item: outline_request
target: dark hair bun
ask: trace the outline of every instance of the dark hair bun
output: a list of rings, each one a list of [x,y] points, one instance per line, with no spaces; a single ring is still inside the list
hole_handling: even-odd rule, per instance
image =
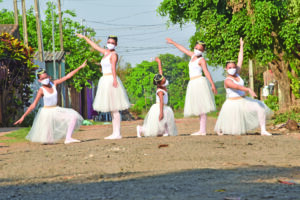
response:
[[[109,38],[107,39],[111,39],[115,40],[116,44],[118,41],[118,40],[117,36],[111,35],[107,37]]]
[[[163,75],[159,74],[155,74],[154,78],[153,79],[153,83],[154,85],[158,85],[163,79],[164,78]]]
[[[41,70],[40,68],[37,72],[37,77],[39,80],[39,75],[46,73],[47,73],[46,70],[41,68]]]

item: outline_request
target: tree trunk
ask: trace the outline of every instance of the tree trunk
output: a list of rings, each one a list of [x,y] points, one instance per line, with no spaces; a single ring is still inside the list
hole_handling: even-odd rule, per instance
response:
[[[282,55],[278,57],[280,58],[269,63],[269,66],[273,73],[274,73],[276,81],[278,82],[278,87],[280,91],[279,96],[279,101],[280,109],[283,110],[289,109],[290,106],[292,102],[291,101],[291,91],[290,80],[288,77],[287,73],[289,70],[289,63],[284,61],[282,58]]]

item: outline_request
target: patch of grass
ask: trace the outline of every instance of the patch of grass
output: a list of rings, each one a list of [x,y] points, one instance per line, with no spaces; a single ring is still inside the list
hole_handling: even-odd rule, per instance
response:
[[[28,141],[25,138],[26,136],[29,132],[31,128],[32,127],[27,127],[25,128],[21,128],[10,133],[1,137],[0,138],[0,142],[3,143],[12,143],[23,142]],[[5,139],[1,139],[4,137],[5,137]]]
[[[219,113],[219,111],[215,111],[208,113],[207,116],[217,118]]]
[[[182,110],[176,110],[178,111],[174,111],[174,117],[177,119],[185,117],[184,116],[184,114]]]

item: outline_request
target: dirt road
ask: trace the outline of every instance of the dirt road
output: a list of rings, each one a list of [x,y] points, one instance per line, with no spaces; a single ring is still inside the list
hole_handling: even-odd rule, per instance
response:
[[[242,136],[218,136],[211,133],[216,119],[208,118],[208,136],[190,136],[189,134],[198,129],[199,124],[196,118],[176,120],[179,136],[173,137],[145,138],[136,138],[136,124],[142,124],[142,121],[122,122],[122,128],[123,140],[104,140],[103,138],[111,133],[111,125],[87,126],[82,128],[74,134],[74,138],[82,139],[82,143],[64,145],[63,142],[53,145],[44,145],[26,142],[0,147],[0,199],[173,199],[280,199],[300,199],[300,134],[293,134],[287,135],[276,133],[270,137],[264,137],[254,134]],[[288,184],[279,183],[278,180],[287,181]]]

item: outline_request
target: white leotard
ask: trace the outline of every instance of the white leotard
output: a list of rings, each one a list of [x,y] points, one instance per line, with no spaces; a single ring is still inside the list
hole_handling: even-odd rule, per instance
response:
[[[244,96],[245,96],[245,92],[243,91],[230,88],[225,88],[226,90],[226,94],[227,98],[237,97]],[[233,78],[228,77],[225,79],[229,79],[231,80],[236,84],[242,86],[244,86],[244,82],[242,78],[238,75],[237,76],[239,79],[239,81],[234,80]]]
[[[156,103],[160,103],[160,99],[158,95],[158,92],[162,91],[164,93],[163,98],[163,103],[166,105],[168,102],[168,94],[165,90],[159,89],[158,89],[156,93]]]
[[[41,87],[43,91],[44,97],[43,96],[44,106],[56,106],[57,104],[57,91],[55,86],[51,81],[50,83],[53,89],[53,92],[51,93],[48,92],[45,88]]]
[[[199,67],[199,60],[203,58],[202,56],[193,61],[191,60],[194,58],[194,54],[191,58],[190,62],[189,63],[189,74],[190,78],[197,76],[203,75],[202,74],[202,69],[200,65]]]
[[[110,58],[113,53],[109,53],[109,55],[105,54],[105,58],[102,58],[101,63],[102,68],[102,72],[103,74],[107,74],[112,73],[112,65],[110,61]]]

